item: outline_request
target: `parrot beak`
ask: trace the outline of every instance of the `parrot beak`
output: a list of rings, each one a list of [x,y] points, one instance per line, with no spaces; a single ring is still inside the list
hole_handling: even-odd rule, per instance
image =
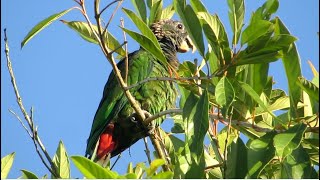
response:
[[[192,53],[194,53],[196,50],[196,48],[191,39],[188,35],[186,38],[181,44],[178,50],[178,52],[184,53],[190,50],[188,49],[190,48],[192,49]]]

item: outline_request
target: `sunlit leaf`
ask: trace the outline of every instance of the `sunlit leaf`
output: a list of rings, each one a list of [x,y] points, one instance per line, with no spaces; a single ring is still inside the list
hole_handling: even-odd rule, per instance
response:
[[[35,174],[29,171],[23,169],[21,170],[22,174],[22,179],[39,179]]]
[[[172,179],[173,177],[173,172],[169,171],[165,171],[167,172],[161,172],[156,175],[152,176],[151,179]]]
[[[174,14],[175,10],[174,12],[174,8],[172,4],[168,6],[162,10],[161,17],[160,19],[171,19]]]
[[[46,27],[50,25],[53,22],[67,13],[73,9],[75,8],[71,8],[60,12],[56,14],[54,14],[45,19],[40,22],[35,26],[29,32],[26,36],[21,43],[21,48],[26,44],[36,35],[42,30]]]
[[[146,23],[147,23],[147,14],[146,5],[144,0],[131,0],[131,1],[138,13],[141,19]]]
[[[150,25],[155,22],[159,21],[161,18],[163,4],[162,0],[157,0],[159,1],[155,1],[155,3],[153,3],[150,10],[149,25]]]
[[[245,10],[244,1],[242,0],[228,0],[229,12],[229,20],[232,28],[233,34],[234,32],[233,39],[233,43],[235,46],[238,42],[243,24]]]
[[[146,170],[147,176],[149,177],[153,175],[159,167],[165,164],[165,161],[162,159],[156,159],[152,161],[149,168]]]
[[[79,21],[70,21],[70,22],[63,20],[60,21],[62,22],[72,29],[76,31],[83,39],[89,42],[97,44],[99,43],[95,35],[92,31],[88,23]],[[119,54],[120,56],[125,57],[126,53],[122,46],[121,48],[120,45],[120,44],[114,36],[108,31],[107,30],[103,37],[104,41],[106,44],[107,48],[111,49],[109,50],[113,50],[117,49],[115,52]],[[97,26],[93,25],[92,26],[94,30],[94,31],[98,32]]]
[[[113,179],[118,177],[118,174],[105,168],[104,168],[98,164],[93,162],[87,158],[82,156],[71,156],[71,160],[72,160],[74,164],[77,168],[84,176],[85,177],[89,179]]]
[[[67,153],[62,141],[60,141],[58,147],[56,151],[56,153],[53,158],[53,164],[54,164],[58,174],[61,178],[70,178],[70,165]],[[52,176],[55,178],[53,174]]]
[[[15,155],[15,152],[12,153],[1,158],[1,179],[6,179],[9,173],[12,166]]]
[[[310,97],[311,98],[317,100],[315,101],[319,101],[319,88],[311,82],[306,79],[303,77],[298,77],[298,78],[297,82],[296,82],[298,86],[302,88]]]
[[[241,38],[241,45],[252,42],[265,34],[273,28],[273,24],[271,22],[263,20],[258,20],[260,21],[255,21],[250,23],[247,28],[243,31]]]

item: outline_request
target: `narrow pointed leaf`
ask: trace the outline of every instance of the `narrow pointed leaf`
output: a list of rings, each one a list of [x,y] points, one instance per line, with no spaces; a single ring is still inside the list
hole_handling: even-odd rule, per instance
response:
[[[118,174],[115,172],[111,171],[88,159],[82,156],[71,156],[71,159],[77,168],[84,176],[85,177],[89,179],[113,179],[118,177]]]
[[[299,86],[311,97],[309,98],[316,99],[314,100],[319,101],[319,88],[311,82],[306,79],[302,77],[298,77],[297,84]]]
[[[161,18],[163,4],[162,0],[160,0],[156,1],[156,2],[152,4],[150,12],[149,22],[149,26],[150,25],[155,22],[159,21]]]
[[[236,142],[232,142],[231,146],[228,149],[226,165],[227,166],[226,173],[226,177],[224,178],[233,179],[239,179],[244,178],[248,169],[247,164],[247,158],[251,158],[249,157],[247,157],[247,149],[241,138],[237,138],[237,140]]]
[[[9,173],[12,166],[15,155],[15,152],[14,152],[10,154],[5,156],[6,157],[1,158],[1,179],[6,179]]]
[[[70,165],[68,156],[65,148],[62,141],[60,141],[58,147],[56,151],[56,153],[53,158],[53,163],[57,169],[57,171],[58,175],[62,178],[70,178]]]
[[[301,98],[302,94],[301,88],[295,84],[299,76],[301,76],[300,58],[296,47],[294,43],[287,49],[283,50],[283,54],[282,61],[283,62],[287,78],[290,101],[290,112],[291,118],[293,118],[298,117],[297,110],[297,105]],[[279,18],[275,18],[275,34],[290,34],[287,28],[286,27]]]
[[[157,58],[165,64],[167,63],[166,59],[161,50],[147,37],[143,35],[125,28],[122,28],[125,32],[141,45],[143,48],[151,53]]]
[[[37,25],[32,28],[26,36],[21,43],[21,48],[29,42],[27,41],[29,41],[42,30],[46,27],[50,25],[53,22],[67,13],[73,9],[75,8],[71,8],[60,12],[56,14],[54,14],[38,23]]]
[[[156,37],[149,27],[133,12],[127,9],[124,8],[122,9],[126,14],[134,23],[138,28],[142,34],[153,42],[156,47],[160,49],[160,45]]]
[[[21,170],[22,174],[22,179],[39,179],[35,174],[29,171],[23,169]]]
[[[185,26],[188,32],[190,37],[198,50],[201,56],[203,57],[205,56],[204,52],[205,50],[203,38],[202,33],[201,25],[198,18],[194,11],[190,5],[186,5],[186,7],[183,2],[179,0],[174,0],[174,5],[175,9],[179,16],[181,20]]]
[[[174,14],[175,10],[174,12],[174,8],[172,4],[168,6],[162,10],[161,17],[160,19],[171,19]]]
[[[202,0],[190,0],[190,3],[196,13],[201,12],[207,12],[206,8],[201,1]]]
[[[147,23],[147,14],[146,5],[144,0],[131,0],[131,1],[139,15],[142,20],[146,23]]]
[[[62,22],[75,31],[85,40],[92,43],[98,44],[98,40],[97,40],[95,35],[91,30],[91,29],[87,23],[86,22],[76,21],[72,21],[68,22],[68,21],[61,20],[61,22]],[[113,36],[108,30],[103,38],[106,45],[111,51],[117,49],[115,52],[119,54],[120,56],[125,57],[126,53],[124,49],[121,46],[120,48],[120,44],[114,36]],[[97,32],[98,32],[97,26],[93,25],[92,25],[94,30]]]
[[[242,0],[228,0],[229,12],[229,20],[232,28],[233,34],[234,32],[233,39],[233,43],[235,46],[238,42],[243,24],[245,10],[244,1]]]

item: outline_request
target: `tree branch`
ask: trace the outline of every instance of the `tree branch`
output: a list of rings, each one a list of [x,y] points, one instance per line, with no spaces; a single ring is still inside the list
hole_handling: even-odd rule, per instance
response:
[[[45,148],[40,140],[40,138],[37,133],[37,132],[34,127],[33,119],[31,119],[24,107],[23,102],[18,89],[14,74],[12,67],[12,65],[9,54],[9,48],[7,36],[6,31],[6,29],[4,29],[4,33],[5,39],[4,37],[5,45],[5,53],[7,61],[7,67],[11,78],[11,82],[16,96],[16,100],[23,115],[29,127],[33,134],[31,135],[30,131],[28,131],[24,125],[19,117],[14,113],[23,126],[27,131],[29,135],[33,141],[37,152],[41,160],[48,170],[56,177],[60,178],[60,177],[57,173],[56,167],[50,157]],[[45,161],[38,148],[38,144],[45,155],[47,160],[50,164],[51,168],[49,166]]]

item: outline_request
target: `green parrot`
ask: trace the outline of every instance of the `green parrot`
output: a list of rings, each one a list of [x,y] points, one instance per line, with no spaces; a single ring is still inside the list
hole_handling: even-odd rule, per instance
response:
[[[103,96],[100,103],[93,120],[91,131],[87,141],[86,156],[96,162],[104,164],[106,159],[117,155],[132,145],[140,139],[146,137],[149,130],[160,125],[164,119],[164,116],[153,121],[146,129],[139,123],[137,115],[127,99],[117,80],[113,71],[112,71],[104,88]],[[161,62],[149,52],[142,48],[128,55],[128,77],[127,82],[128,86],[135,84],[147,78],[156,77],[170,77],[179,64],[177,57],[177,52],[186,52],[191,48],[194,52],[195,48],[182,23],[177,21],[167,19],[153,23],[150,27],[152,31],[155,35],[170,66]],[[133,88],[129,90],[139,104],[142,110],[151,114],[155,114],[168,109],[174,108],[176,103],[177,91],[174,83],[170,81],[149,81]],[[117,65],[121,72],[123,78],[125,71],[125,61],[121,60]]]

